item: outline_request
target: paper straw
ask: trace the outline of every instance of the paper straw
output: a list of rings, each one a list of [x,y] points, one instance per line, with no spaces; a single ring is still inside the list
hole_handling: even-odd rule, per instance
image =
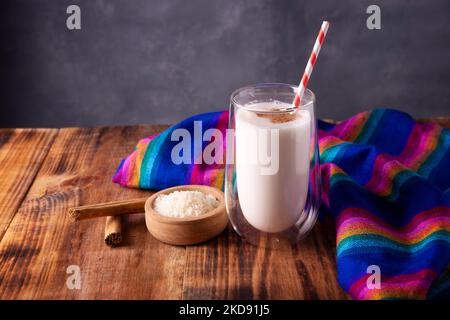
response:
[[[320,51],[322,44],[324,40],[329,27],[329,21],[323,21],[322,25],[316,40],[312,51],[310,56],[302,78],[297,90],[293,103],[294,107],[299,107],[301,99],[307,86],[308,81],[310,77],[315,63]]]

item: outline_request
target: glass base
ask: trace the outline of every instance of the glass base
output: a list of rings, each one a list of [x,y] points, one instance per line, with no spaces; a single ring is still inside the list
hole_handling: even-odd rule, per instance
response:
[[[291,246],[296,244],[297,242],[285,237],[285,236],[279,234],[261,233],[254,233],[250,234],[244,235],[241,236],[243,240],[255,246],[260,247],[272,249],[279,249],[287,246]]]
[[[279,249],[285,247],[290,247],[298,244],[300,240],[307,236],[310,230],[315,223],[315,218],[314,221],[309,221],[307,229],[305,224],[302,225],[303,228],[299,228],[295,226],[289,229],[282,232],[276,233],[269,233],[260,231],[253,227],[248,224],[243,228],[240,231],[235,228],[233,224],[233,228],[243,240],[255,246],[273,249]]]
[[[239,205],[230,211],[230,220],[233,228],[243,240],[255,246],[260,247],[277,249],[298,244],[298,242],[308,235],[317,220],[317,210],[310,207],[305,208],[296,224],[290,228],[282,232],[274,233],[268,233],[257,229],[248,223],[243,214]]]

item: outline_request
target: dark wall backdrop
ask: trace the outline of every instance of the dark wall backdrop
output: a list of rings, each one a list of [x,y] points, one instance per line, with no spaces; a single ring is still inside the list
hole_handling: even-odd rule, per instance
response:
[[[450,99],[450,2],[446,0],[335,1],[244,0],[227,1],[197,0],[87,0],[83,1],[49,0],[45,1],[1,0],[0,7],[1,61],[0,83],[1,87],[0,127],[46,127],[149,123],[172,123],[194,113],[227,108],[230,93],[238,87],[257,82],[277,82],[298,83],[322,19],[329,19],[332,25],[310,82],[310,88],[317,93],[319,116],[341,119],[359,111],[386,106],[398,108],[417,116],[449,115]],[[81,6],[82,30],[70,32],[66,27],[66,9],[71,3]],[[381,6],[382,30],[366,29],[366,9],[371,3]]]

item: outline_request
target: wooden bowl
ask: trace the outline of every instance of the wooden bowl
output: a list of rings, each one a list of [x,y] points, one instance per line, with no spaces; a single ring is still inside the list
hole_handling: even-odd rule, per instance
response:
[[[216,188],[202,185],[184,185],[165,189],[154,194],[145,202],[145,219],[147,228],[154,237],[163,242],[174,245],[188,245],[203,242],[212,239],[223,231],[226,227],[228,223],[228,217],[226,213],[224,198],[223,192]],[[215,209],[209,212],[199,216],[192,217],[174,218],[160,215],[153,209],[155,200],[159,195],[171,193],[175,191],[199,191],[205,194],[213,195],[219,202],[219,206]]]

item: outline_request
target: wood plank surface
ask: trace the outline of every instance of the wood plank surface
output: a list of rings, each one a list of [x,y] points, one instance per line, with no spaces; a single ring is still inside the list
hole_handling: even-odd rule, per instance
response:
[[[2,228],[0,244],[0,299],[270,299],[348,299],[336,281],[335,232],[331,221],[325,220],[317,223],[310,235],[297,246],[284,245],[276,250],[253,246],[244,242],[230,227],[218,237],[204,244],[185,247],[175,247],[158,242],[147,232],[143,215],[131,215],[124,219],[124,245],[113,249],[106,247],[103,240],[105,218],[72,223],[67,214],[67,209],[72,206],[141,197],[152,194],[145,191],[126,189],[110,182],[120,160],[130,152],[140,138],[163,130],[166,126],[129,126],[125,127],[49,129],[0,129],[0,224]],[[72,265],[80,266],[81,275],[81,290],[69,290],[66,285],[67,268]],[[450,117],[432,120],[450,128]]]
[[[310,235],[296,246],[282,245],[275,249],[269,249],[262,246],[256,247],[243,241],[234,231],[231,227],[217,238],[203,245],[187,247],[187,261],[183,295],[183,299],[347,299],[347,296],[337,283],[335,252],[335,233],[334,228],[328,220],[317,223]]]
[[[450,129],[450,117],[437,117],[433,118],[422,118],[418,119],[418,121],[423,122],[431,121],[436,123],[443,127]]]
[[[126,242],[124,246],[113,249],[106,247],[103,240],[105,218],[74,223],[69,220],[67,210],[70,206],[145,196],[148,192],[126,189],[111,183],[111,178],[121,158],[132,150],[138,139],[162,130],[162,127],[115,127],[87,129],[60,129],[46,159],[28,193],[0,243],[0,299],[140,299],[181,299],[185,259],[185,248],[165,245],[152,238],[146,230],[143,214],[126,218]],[[66,285],[67,268],[72,265],[80,266],[81,275],[81,290],[69,290]]]
[[[0,129],[0,215],[0,240],[2,239],[12,219],[16,213],[22,201],[26,195],[34,179],[46,156],[54,138],[57,133],[58,129]]]

